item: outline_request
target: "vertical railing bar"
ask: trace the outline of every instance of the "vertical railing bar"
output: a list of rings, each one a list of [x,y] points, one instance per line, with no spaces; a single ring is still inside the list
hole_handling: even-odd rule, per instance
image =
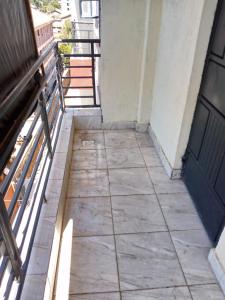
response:
[[[23,238],[20,247],[20,251],[21,253],[22,249],[25,239],[28,227],[32,214],[34,203],[35,205],[34,201],[33,201],[28,218],[28,221],[25,228],[23,232]],[[39,189],[43,172],[44,172],[44,168],[47,160],[47,156],[46,155],[44,162],[42,170],[40,176],[40,178],[37,185],[36,190],[35,188],[34,198],[36,198],[37,193]],[[61,125],[62,119],[62,114],[59,123],[57,130],[58,129],[56,136],[56,142],[54,146],[53,147],[53,152],[54,154],[58,138]],[[52,162],[52,160],[50,160],[49,168],[47,173],[45,182],[47,182],[49,175],[50,170]],[[58,112],[60,111],[59,109]],[[45,185],[44,186],[45,188]]]
[[[26,137],[13,163],[10,168],[9,172],[7,176],[3,182],[1,186],[0,190],[3,195],[5,195],[16,170],[17,167],[20,162],[21,159],[26,148],[29,143],[32,136],[32,133],[36,125],[38,119],[40,115],[40,109],[38,109],[37,113],[28,132]]]
[[[61,74],[64,70],[64,68],[60,60],[61,60],[61,55],[59,54],[58,43],[59,42],[57,42],[55,50],[55,55],[56,55],[58,59],[57,60],[56,67],[57,73],[56,71],[57,75],[57,79],[59,87],[60,100],[61,106],[61,110],[64,111],[65,111],[65,104],[63,92],[62,87],[62,78]]]
[[[44,127],[45,137],[46,135],[47,140],[47,144],[50,157],[51,159],[53,156],[51,142],[49,126],[48,119],[48,117],[46,109],[46,105],[43,93],[41,93],[39,100],[39,104],[41,108],[41,115]]]
[[[8,256],[9,256],[14,273],[17,279],[19,280],[21,275],[21,266],[22,264],[19,252],[19,250],[17,247],[16,241],[14,236],[12,230],[10,222],[6,208],[4,202],[3,196],[0,192],[0,228],[4,241]]]
[[[94,106],[96,106],[96,96],[95,81],[95,65],[94,50],[94,42],[91,42],[91,53],[92,59],[91,57],[92,63],[92,78],[93,90]]]
[[[8,299],[10,295],[11,290],[15,276],[14,275],[12,270],[10,276],[8,283],[7,281],[7,285],[6,290],[4,295],[4,299]],[[22,276],[20,283],[24,281],[24,278],[22,270],[21,271],[22,275],[21,278]]]
[[[62,81],[61,77],[58,73],[58,70],[57,73],[57,79],[59,90],[60,102],[60,106],[63,113],[65,110],[65,105],[64,98],[62,90]]]
[[[38,133],[31,151],[23,169],[20,177],[18,182],[16,186],[16,190],[15,191],[12,199],[9,206],[8,211],[9,218],[11,218],[16,204],[17,199],[21,191],[22,186],[25,179],[25,177],[28,171],[35,152],[42,133],[43,131],[43,125],[42,125]]]
[[[0,267],[0,286],[4,275],[5,269],[6,271],[7,264],[9,260],[8,256],[4,256]]]
[[[55,120],[57,120],[57,116],[58,118],[60,107],[58,110],[57,108],[57,104],[54,109],[54,113],[52,118],[52,122],[50,122],[49,127],[50,129],[50,133],[52,133],[52,129],[54,126]],[[54,151],[53,152],[54,154]]]
[[[46,145],[46,139],[45,137],[45,141],[42,145],[42,147],[38,155],[32,174],[23,199],[21,206],[19,210],[19,214],[18,215],[14,226],[13,227],[13,231],[16,237],[19,230],[19,227],[24,214],[25,209],[27,205],[28,200],[32,189],[34,180],[37,173],[38,167],[39,167],[42,156],[43,153]]]

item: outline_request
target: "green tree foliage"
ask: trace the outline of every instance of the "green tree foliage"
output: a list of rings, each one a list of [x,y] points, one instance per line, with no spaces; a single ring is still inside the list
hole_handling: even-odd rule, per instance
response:
[[[71,39],[72,37],[72,22],[70,20],[66,20],[64,23],[64,25],[61,31],[61,33],[59,37],[61,39]],[[70,43],[67,43],[63,44],[59,44],[59,52],[62,54],[71,54],[72,52],[72,44]],[[68,58],[64,58],[63,60],[64,64],[69,64],[70,59]]]
[[[72,37],[72,22],[70,20],[66,20],[64,23],[64,24],[61,31],[60,38],[63,39],[71,39]]]
[[[41,11],[46,13],[54,11],[56,9],[60,9],[61,7],[61,6],[58,0],[31,0],[31,3],[37,8]]]

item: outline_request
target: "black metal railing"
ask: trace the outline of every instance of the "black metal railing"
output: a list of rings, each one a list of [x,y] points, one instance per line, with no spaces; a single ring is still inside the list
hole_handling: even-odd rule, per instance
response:
[[[6,101],[9,103],[23,93],[31,79],[37,82],[35,95],[32,95],[32,104],[26,116],[23,127],[18,128],[18,132],[23,132],[19,139],[20,143],[16,153],[10,161],[8,171],[0,185],[0,282],[1,292],[4,291],[4,300],[9,297],[12,286],[16,278],[19,283],[18,295],[20,295],[28,265],[42,205],[45,200],[45,192],[52,162],[57,142],[63,114],[65,107],[97,107],[101,105],[98,93],[98,64],[96,60],[100,58],[100,40],[93,39],[89,40],[66,39],[50,45],[41,55],[28,72],[15,87],[7,97]],[[73,95],[68,94],[68,90],[85,90],[92,91],[92,95],[88,94]],[[70,53],[63,53],[59,49],[61,44],[72,45]],[[10,188],[14,189],[7,206],[6,201]],[[3,161],[11,153],[6,153],[4,157],[0,157],[0,164],[3,165]],[[0,112],[0,116],[4,116],[6,111],[4,107]],[[65,74],[65,70],[75,69],[72,73]],[[68,99],[72,100],[72,103],[64,103]],[[68,79],[69,85],[65,86]],[[81,100],[79,105],[76,100]],[[85,102],[88,98],[90,102]]]
[[[27,119],[22,129],[26,132],[25,136],[13,161],[0,187],[0,280],[1,290],[4,290],[4,298],[8,298],[13,283],[16,278],[22,286],[27,268],[43,201],[45,201],[45,192],[52,162],[52,159],[55,151],[60,128],[65,105],[64,104],[61,73],[62,68],[61,63],[61,57],[58,52],[57,43],[53,43],[42,54],[30,70],[16,86],[7,97],[7,101],[11,101],[20,94],[22,93],[32,78],[39,78],[37,83],[38,89],[32,101],[33,105],[27,114]],[[6,207],[5,200],[9,189],[13,184],[14,190],[9,203],[8,207]],[[49,61],[47,66],[44,65],[47,59]],[[5,114],[4,107],[0,114]],[[37,72],[42,75],[36,77]]]
[[[63,61],[63,73],[62,80],[68,80],[67,85],[65,83],[63,87],[65,102],[66,107],[82,107],[100,107],[99,82],[99,58],[101,57],[100,50],[100,39],[64,39],[58,42],[60,51]],[[70,53],[64,53],[62,45],[67,45],[70,50]]]

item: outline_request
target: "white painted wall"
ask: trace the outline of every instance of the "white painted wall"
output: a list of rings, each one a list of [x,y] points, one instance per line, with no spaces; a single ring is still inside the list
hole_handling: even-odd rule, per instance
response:
[[[142,58],[144,39],[146,0],[102,0],[102,11],[101,26],[102,30],[101,57],[102,62],[101,77],[101,97],[104,122],[129,121],[135,121],[137,118],[138,100],[140,84],[140,69]]]
[[[216,252],[217,256],[218,257],[220,262],[224,269],[224,273],[225,271],[225,228],[222,234],[221,233],[220,239],[216,248]]]
[[[192,0],[188,1],[182,0],[163,0],[162,17],[157,57],[152,109],[150,119],[151,127],[169,162],[172,169],[177,169],[181,168],[181,158],[184,153],[187,143],[198,92],[206,54],[214,13],[216,6],[216,0]]]
[[[162,0],[102,0],[102,17],[101,21],[102,35],[101,37],[102,41],[101,48],[102,54],[101,58],[102,62],[101,79],[101,97],[104,122],[127,122],[149,123],[149,113],[151,108],[152,90],[154,78],[156,56],[161,18],[161,8]]]
[[[137,122],[141,124],[144,123],[149,123],[152,100],[153,87],[154,81],[155,71],[158,43],[159,35],[161,20],[162,0],[150,0],[146,2],[145,30],[144,33],[144,41],[142,57],[142,63],[140,72],[140,85],[138,103]]]

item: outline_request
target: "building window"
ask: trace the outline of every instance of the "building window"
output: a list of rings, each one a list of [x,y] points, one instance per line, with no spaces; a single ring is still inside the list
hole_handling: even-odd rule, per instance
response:
[[[83,18],[98,18],[99,16],[99,0],[80,0],[80,17]]]

